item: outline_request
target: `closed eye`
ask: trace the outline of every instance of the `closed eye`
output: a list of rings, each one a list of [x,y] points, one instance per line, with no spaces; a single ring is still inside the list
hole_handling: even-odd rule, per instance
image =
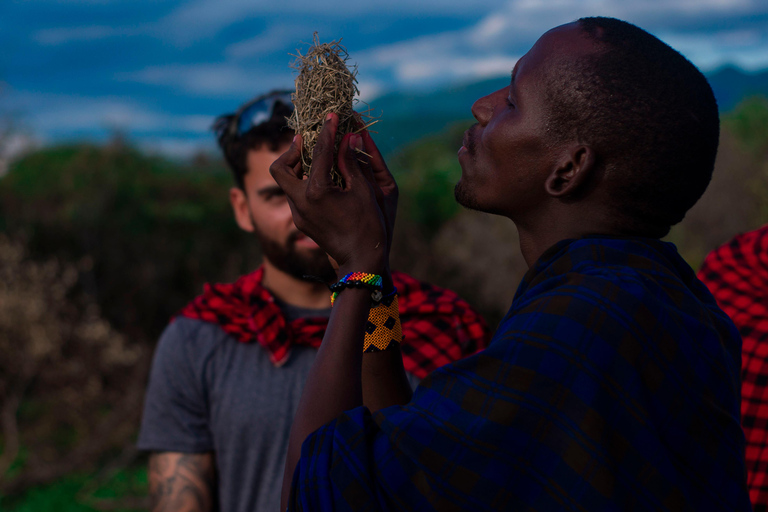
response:
[[[272,198],[284,196],[286,194],[281,190],[277,191],[274,191],[268,192],[265,196],[266,199],[272,199]]]
[[[258,191],[257,193],[263,200],[268,201],[280,198],[285,197],[285,193],[280,187],[276,186],[271,186]]]

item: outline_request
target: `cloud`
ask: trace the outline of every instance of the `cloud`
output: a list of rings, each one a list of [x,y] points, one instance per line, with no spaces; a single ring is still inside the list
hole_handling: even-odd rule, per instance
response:
[[[79,5],[83,4],[90,5],[102,5],[124,3],[127,1],[125,0],[46,0],[50,3],[62,4],[69,5]],[[38,1],[37,3],[43,3]]]
[[[423,59],[410,59],[400,64],[396,69],[396,75],[401,84],[414,84],[427,81],[450,81],[473,79],[479,79],[509,74],[516,63],[517,58],[503,55],[491,55],[479,58],[473,57],[443,56],[428,56]]]
[[[40,146],[40,141],[35,138],[23,133],[12,133],[0,139],[0,178],[6,174],[12,161],[22,156],[28,152],[35,149]]]
[[[165,86],[188,93],[199,95],[219,96],[223,95],[236,97],[253,95],[255,90],[266,90],[276,88],[290,88],[292,84],[292,79],[288,71],[285,75],[269,75],[258,69],[244,67],[229,63],[153,66],[134,72],[117,74],[116,79],[120,81],[129,81],[153,85]]]
[[[201,153],[216,153],[218,156],[218,150],[213,138],[197,139],[166,137],[157,137],[143,138],[133,138],[132,142],[145,152],[152,154],[159,154],[167,157],[187,160]]]
[[[505,7],[499,12],[505,12],[511,15],[541,16],[532,22],[556,18],[566,18],[572,20],[578,17],[594,15],[611,16],[629,20],[638,16],[646,17],[649,15],[656,19],[669,15],[684,15],[698,17],[723,13],[730,15],[759,10],[764,7],[759,0],[639,0],[632,2],[621,0],[521,0],[507,2]]]
[[[487,47],[491,45],[502,45],[517,42],[524,38],[528,40],[528,45],[532,44],[534,39],[550,28],[587,16],[608,16],[626,20],[640,25],[647,30],[673,23],[677,26],[679,31],[686,31],[685,27],[693,21],[721,17],[734,18],[759,12],[768,12],[765,4],[757,0],[647,0],[628,2],[620,0],[520,0],[509,2],[502,8],[487,15],[484,19],[469,30],[468,42],[477,47]]]
[[[485,12],[490,13],[473,27],[451,33],[467,42],[474,48],[488,48],[510,41],[531,40],[549,28],[585,16],[596,15],[613,16],[633,22],[652,30],[654,24],[683,26],[690,21],[721,17],[729,20],[748,15],[768,14],[768,3],[762,0],[599,0],[491,0],[468,2],[464,0],[450,0],[415,2],[411,0],[390,0],[386,7],[388,16],[400,15],[439,16],[464,15]],[[240,58],[262,54],[282,48],[297,35],[306,34],[321,22],[339,24],[352,19],[364,24],[367,17],[382,13],[383,5],[373,2],[351,3],[339,0],[298,0],[278,2],[261,2],[250,0],[194,0],[179,2],[178,6],[164,17],[138,26],[109,26],[101,25],[44,29],[32,35],[39,44],[49,45],[146,34],[184,46],[213,35],[233,24],[250,19],[275,23],[254,38],[233,44],[225,52],[231,58]],[[76,2],[96,2],[108,0],[69,0]]]
[[[712,21],[734,20],[734,26],[747,15],[760,12],[768,14],[768,5],[757,0],[650,0],[631,2],[615,0],[518,0],[506,2],[502,7],[489,13],[475,24],[458,30],[423,36],[366,50],[356,56],[361,69],[376,73],[379,79],[386,82],[388,77],[398,86],[424,85],[428,86],[447,81],[462,79],[468,80],[509,73],[517,58],[529,49],[538,37],[548,29],[585,16],[601,15],[625,19],[653,32],[679,50],[701,67],[706,68],[728,62],[754,68],[768,65],[768,49],[763,41],[768,40],[768,29],[725,31],[711,36]],[[705,25],[710,30],[697,32],[694,27]],[[677,28],[669,28],[671,22]]]
[[[369,103],[382,94],[386,88],[384,84],[375,80],[367,80],[358,82],[359,100],[365,103]]]
[[[415,2],[411,0],[390,0],[384,5],[378,2],[350,2],[346,0],[327,0],[320,2],[313,0],[297,0],[277,2],[271,2],[248,0],[195,0],[183,4],[165,18],[161,23],[177,39],[182,41],[211,36],[228,25],[250,18],[272,18],[279,16],[281,20],[291,20],[286,25],[304,21],[310,19],[317,24],[318,18],[332,18],[339,20],[354,18],[365,20],[366,16],[374,16],[386,9],[388,15],[455,15],[475,13],[479,10],[496,8],[504,4],[504,0],[477,0],[470,2],[463,0],[448,0]]]
[[[287,68],[284,74],[269,75],[258,69],[232,63],[222,63],[220,64],[194,65],[175,65],[152,67],[135,72],[117,74],[117,80],[128,81],[166,87],[194,95],[221,98],[225,96],[244,100],[258,93],[274,89],[293,89],[295,76]],[[359,81],[360,100],[367,102],[382,94],[386,89],[386,84],[373,78]]]
[[[178,115],[155,111],[129,98],[112,97],[92,98],[75,96],[10,92],[6,97],[0,97],[0,111],[10,104],[22,110],[35,109],[27,112],[23,119],[23,125],[0,145],[0,175],[11,160],[41,145],[85,137],[94,140],[105,140],[116,132],[125,134],[130,141],[146,151],[174,158],[189,158],[201,152],[217,152],[215,141],[210,129],[214,117],[202,114]]]
[[[78,106],[63,106],[58,109],[38,112],[29,118],[32,122],[50,132],[65,131],[87,131],[96,128],[100,128],[113,131],[117,130],[134,131],[177,131],[193,133],[203,133],[207,132],[212,122],[211,117],[198,115],[188,115],[176,116],[152,111],[128,101],[98,99],[81,101]]]
[[[273,2],[255,2],[251,0],[199,0],[185,3],[158,22],[167,29],[167,34],[172,36],[179,41],[188,41],[202,37],[207,37],[217,32],[221,29],[235,22],[258,14],[263,12],[264,6],[273,4]]]
[[[397,86],[425,86],[448,82],[465,81],[502,75],[510,73],[519,55],[514,48],[509,48],[509,53],[504,53],[505,47],[489,50],[485,41],[478,38],[478,31],[475,26],[464,30],[437,34],[377,47],[360,53],[355,56],[361,69],[379,75],[386,75],[389,80],[379,79],[385,81],[394,81]],[[482,20],[479,25],[489,29],[494,32],[499,30],[499,24],[495,21]]]
[[[682,53],[703,70],[708,71],[727,64],[734,64],[743,68],[756,70],[768,67],[768,37],[757,30],[727,30],[722,32],[678,34],[673,33],[659,34],[660,38]]]
[[[91,41],[114,37],[123,37],[140,35],[147,33],[146,28],[140,27],[122,27],[100,26],[95,26],[67,27],[46,29],[35,32],[32,37],[38,43],[45,46],[52,46],[75,42]]]
[[[90,97],[54,94],[22,93],[11,91],[0,99],[0,111],[11,110],[21,113],[24,124],[29,126],[41,135],[54,137],[58,134],[77,132],[113,131],[117,130],[131,132],[175,132],[191,134],[207,134],[213,121],[213,116],[198,114],[176,115],[155,111],[130,98],[116,97]]]
[[[293,24],[289,25],[281,24],[276,24],[270,26],[265,30],[253,38],[235,43],[226,48],[225,53],[229,58],[236,59],[240,59],[267,54],[292,47],[299,40],[312,32],[312,28],[301,24]]]

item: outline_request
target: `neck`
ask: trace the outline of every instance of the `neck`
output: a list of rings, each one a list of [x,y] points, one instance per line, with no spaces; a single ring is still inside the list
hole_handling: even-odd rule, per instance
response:
[[[560,241],[570,239],[577,239],[592,235],[619,236],[626,234],[617,228],[612,218],[599,212],[570,209],[565,209],[550,215],[542,216],[529,222],[515,222],[519,232],[520,248],[526,264],[530,267],[538,260],[545,251]]]
[[[299,307],[313,309],[321,309],[330,307],[330,292],[324,284],[299,279],[275,267],[269,260],[265,259],[263,263],[264,269],[263,286],[285,303]]]

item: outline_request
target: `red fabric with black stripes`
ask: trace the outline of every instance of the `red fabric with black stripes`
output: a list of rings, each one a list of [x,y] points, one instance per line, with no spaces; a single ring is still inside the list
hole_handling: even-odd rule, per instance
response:
[[[698,275],[714,295],[719,305],[732,319],[742,335],[742,383],[741,420],[746,439],[746,461],[750,496],[755,511],[768,511],[768,225],[757,230],[740,235],[708,255]]]
[[[488,346],[490,334],[483,318],[455,293],[417,280],[403,273],[393,271],[393,281],[398,290],[400,315],[404,338],[402,349],[405,370],[422,379],[436,368],[460,359]],[[327,325],[326,318],[301,318],[288,323],[270,292],[262,286],[263,268],[259,269],[230,284],[205,285],[203,294],[182,309],[180,316],[215,323],[241,343],[256,341],[270,353],[271,360],[277,367],[286,362],[293,344],[319,347]]]

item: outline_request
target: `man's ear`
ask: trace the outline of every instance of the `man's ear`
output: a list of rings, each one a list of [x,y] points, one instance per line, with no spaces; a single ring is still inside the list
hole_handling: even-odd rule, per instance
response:
[[[573,145],[566,149],[561,160],[545,182],[545,190],[551,197],[563,198],[575,195],[585,190],[595,172],[596,155],[592,147],[587,145]]]
[[[250,232],[254,232],[254,228],[250,212],[246,195],[244,191],[238,187],[231,187],[229,195],[230,201],[236,221],[239,227],[245,231]]]

